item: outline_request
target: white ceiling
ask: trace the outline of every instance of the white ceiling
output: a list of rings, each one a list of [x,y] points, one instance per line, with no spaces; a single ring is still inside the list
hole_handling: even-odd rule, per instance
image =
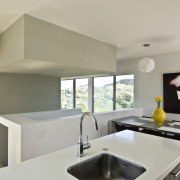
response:
[[[180,0],[37,0],[1,0],[0,7],[0,32],[2,32],[20,16],[24,13],[31,15],[66,28],[94,38],[117,46],[118,50],[117,56],[119,61],[120,60],[157,54],[180,51]],[[147,42],[151,44],[151,46],[147,48],[142,47],[142,44]]]

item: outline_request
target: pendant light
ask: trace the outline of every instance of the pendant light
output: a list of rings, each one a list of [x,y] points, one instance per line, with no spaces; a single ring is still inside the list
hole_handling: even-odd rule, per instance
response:
[[[148,73],[153,71],[155,67],[155,63],[153,59],[148,57],[144,57],[146,58],[141,59],[138,64],[138,67],[140,71],[144,73]],[[149,44],[145,43],[147,44],[143,44],[143,47],[148,47],[151,45]]]

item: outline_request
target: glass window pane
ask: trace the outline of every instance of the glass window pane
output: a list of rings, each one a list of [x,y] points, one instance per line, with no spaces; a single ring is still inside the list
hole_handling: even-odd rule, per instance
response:
[[[61,83],[61,108],[64,109],[72,109],[73,107],[73,80],[62,80]]]
[[[113,109],[113,76],[108,76],[110,77],[100,77],[94,78],[94,112],[103,112],[112,111]]]
[[[134,102],[134,75],[122,75],[120,76],[116,76],[116,110],[127,108],[133,108]]]
[[[76,79],[76,108],[80,108],[83,112],[88,111],[88,80],[87,78],[85,79]]]

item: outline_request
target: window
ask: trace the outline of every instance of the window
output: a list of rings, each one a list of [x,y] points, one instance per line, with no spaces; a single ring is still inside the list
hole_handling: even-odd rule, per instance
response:
[[[72,109],[73,107],[73,101],[74,103],[73,96],[74,96],[73,93],[73,80],[62,80],[61,83],[61,108],[64,109]]]
[[[133,108],[134,104],[134,75],[119,75],[117,76],[98,77],[92,78],[75,79],[67,80],[61,80],[61,108],[64,109],[79,108],[84,112],[89,110],[87,109],[92,109],[93,112],[106,112],[116,110],[120,110],[126,108]],[[89,80],[90,84],[87,84]],[[90,107],[87,106],[89,105]]]
[[[88,80],[87,78],[85,79],[76,79],[76,108],[80,108],[83,112],[88,111]]]
[[[113,76],[108,76],[110,77],[100,77],[94,78],[94,112],[103,112],[112,111],[113,109]]]
[[[134,75],[123,75],[119,76],[116,76],[116,110],[122,109],[125,108],[132,108],[134,103]]]

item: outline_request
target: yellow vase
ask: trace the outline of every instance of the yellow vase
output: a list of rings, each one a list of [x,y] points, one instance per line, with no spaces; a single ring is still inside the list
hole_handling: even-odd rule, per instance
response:
[[[160,107],[157,108],[153,111],[152,116],[153,119],[157,125],[162,125],[162,124],[166,118],[166,114],[162,108]]]

